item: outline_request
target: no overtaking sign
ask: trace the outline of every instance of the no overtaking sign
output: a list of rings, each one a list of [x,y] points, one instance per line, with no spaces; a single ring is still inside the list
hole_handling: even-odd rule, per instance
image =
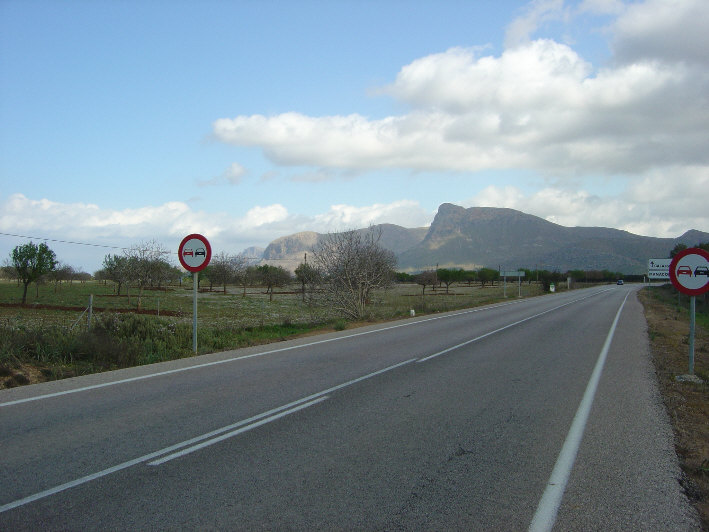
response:
[[[699,248],[689,248],[677,254],[673,259],[670,265],[669,272],[670,279],[674,286],[682,293],[692,296],[697,296],[709,291],[709,252]]]
[[[190,234],[183,239],[179,247],[178,253],[180,262],[186,270],[193,273],[198,272],[206,268],[211,259],[211,247],[206,237],[199,234]]]

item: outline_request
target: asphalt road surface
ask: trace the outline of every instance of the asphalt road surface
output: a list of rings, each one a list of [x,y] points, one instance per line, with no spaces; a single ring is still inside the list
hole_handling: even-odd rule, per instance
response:
[[[646,325],[633,286],[614,285],[507,302],[475,309],[423,317],[276,344],[15,389],[0,391],[0,530],[191,529],[272,530],[552,530],[697,530],[697,518],[681,489],[669,423],[658,393],[649,358]]]

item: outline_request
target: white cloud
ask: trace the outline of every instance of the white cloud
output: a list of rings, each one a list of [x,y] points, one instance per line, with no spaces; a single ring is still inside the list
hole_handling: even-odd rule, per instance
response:
[[[224,184],[235,185],[239,184],[244,176],[248,173],[247,169],[240,164],[235,162],[230,165],[222,174],[222,175],[208,180],[198,181],[198,186],[212,186]]]
[[[598,70],[571,47],[548,39],[526,40],[498,55],[481,55],[481,49],[460,47],[417,59],[401,69],[393,83],[379,91],[411,107],[407,114],[370,119],[361,115],[309,116],[294,112],[270,116],[255,115],[218,119],[213,126],[214,136],[225,143],[261,148],[268,159],[277,165],[346,170],[360,170],[394,168],[474,172],[487,169],[522,169],[557,178],[606,175],[641,176],[657,167],[709,165],[709,70],[706,66],[709,37],[706,20],[709,12],[702,0],[670,1],[672,14],[661,18],[653,10],[665,0],[652,0],[627,7],[611,27],[617,60]],[[569,16],[559,2],[535,1],[526,15],[523,34],[531,31],[549,17]],[[618,3],[595,1],[581,6],[587,10],[618,11]],[[303,174],[306,179],[324,179],[336,174],[319,170]]]
[[[557,187],[547,187],[532,193],[525,193],[517,187],[507,186],[489,186],[472,198],[463,202],[467,206],[488,206],[512,208],[541,217],[564,226],[593,226],[623,229],[636,234],[660,237],[678,237],[691,228],[709,232],[709,211],[706,207],[709,203],[709,174],[702,168],[676,168],[667,173],[661,172],[652,173],[641,180],[633,182],[619,194],[614,196],[599,196],[583,190],[574,190]]]
[[[341,204],[331,206],[327,213],[316,215],[314,221],[319,231],[336,231],[362,228],[378,224],[389,223],[411,228],[426,226],[432,222],[433,214],[426,211],[415,201],[404,200],[386,204],[376,204],[369,206],[359,207]]]
[[[680,62],[695,62],[699,65],[709,66],[709,31],[709,9],[706,0],[648,0],[642,3],[630,4],[613,26],[613,47],[616,60],[622,63],[627,63],[648,60],[659,60],[671,63]]]
[[[554,20],[560,18],[563,12],[564,0],[532,0],[527,6],[524,14],[516,19],[508,26],[505,39],[505,46],[508,48],[513,48],[527,42],[531,39],[532,34],[536,32],[540,25],[549,20]]]
[[[393,223],[409,227],[417,227],[429,224],[435,214],[427,212],[416,202],[403,200],[392,203],[358,207],[340,204],[331,207],[326,213],[307,215],[289,213],[285,206],[278,204],[253,207],[242,216],[234,216],[226,213],[197,211],[184,202],[171,202],[161,205],[119,210],[103,208],[97,205],[80,203],[66,204],[43,199],[35,200],[20,194],[13,194],[0,204],[0,233],[0,257],[7,257],[14,246],[27,240],[22,237],[11,237],[6,234],[27,236],[91,244],[96,246],[82,246],[74,244],[51,244],[52,249],[60,245],[59,259],[74,266],[78,261],[91,272],[99,269],[104,256],[109,253],[120,253],[120,249],[107,248],[99,246],[128,247],[138,242],[156,239],[169,249],[177,250],[178,243],[185,235],[195,232],[206,235],[214,250],[237,253],[250,246],[265,246],[276,238],[302,231],[316,231],[323,232],[366,227],[371,224]]]

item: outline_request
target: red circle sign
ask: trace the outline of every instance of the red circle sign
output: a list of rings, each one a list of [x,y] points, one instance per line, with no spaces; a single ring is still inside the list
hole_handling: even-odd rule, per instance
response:
[[[181,265],[188,271],[193,273],[198,272],[207,267],[211,259],[211,247],[208,241],[203,235],[197,234],[190,234],[183,239],[179,247],[178,255]]]
[[[709,290],[709,252],[699,248],[689,248],[680,252],[675,256],[670,264],[669,273],[670,279],[673,285],[681,292],[685,294],[694,296],[703,294]]]

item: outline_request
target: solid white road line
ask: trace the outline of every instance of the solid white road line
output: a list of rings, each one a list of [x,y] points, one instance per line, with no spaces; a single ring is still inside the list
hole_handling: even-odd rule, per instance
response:
[[[622,311],[628,297],[629,292],[618,310],[600,353],[584,394],[551,475],[529,528],[529,532],[544,532],[551,531],[554,525],[564,492],[579,449],[606,359]]]

